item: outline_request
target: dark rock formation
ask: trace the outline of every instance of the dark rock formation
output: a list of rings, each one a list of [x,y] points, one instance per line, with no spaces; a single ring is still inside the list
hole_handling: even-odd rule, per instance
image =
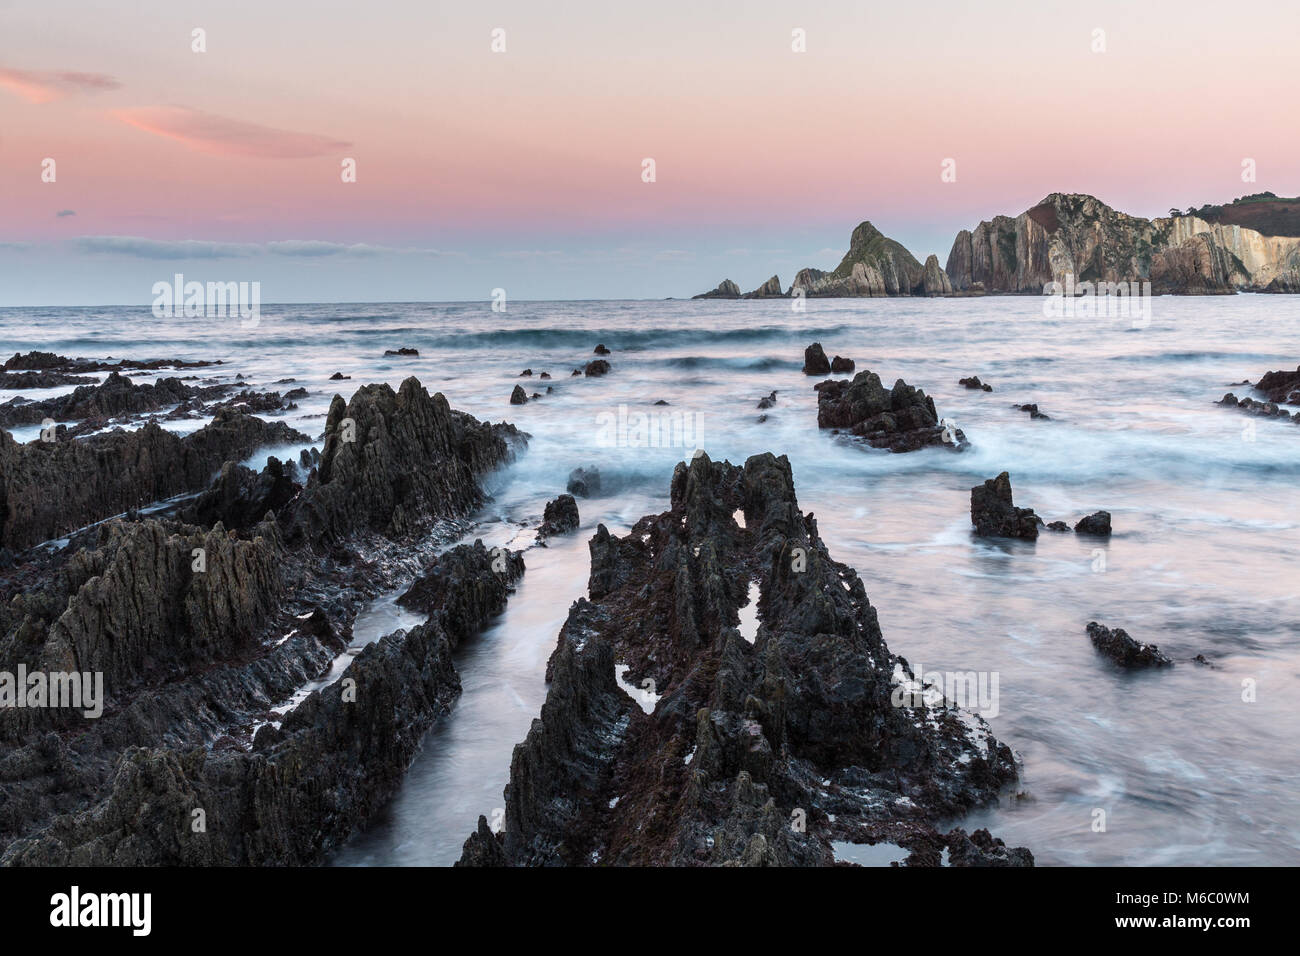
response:
[[[547,503],[544,510],[543,523],[539,529],[539,538],[568,533],[577,529],[580,522],[578,507],[572,494],[564,494]]]
[[[584,374],[589,377],[598,377],[607,374],[611,371],[611,365],[607,360],[601,359],[596,359],[586,364],[584,368]]]
[[[182,438],[151,423],[131,432],[119,430],[74,441],[17,443],[7,432],[0,432],[0,546],[20,550],[132,508],[206,488],[214,473],[227,461],[245,459],[261,447],[299,443],[308,444],[311,440],[280,422],[272,423],[227,408],[220,411],[207,426]]]
[[[852,373],[855,368],[855,364],[854,360],[836,355],[831,362],[829,371],[833,374],[843,374]]]
[[[509,401],[511,405],[521,405],[525,404],[529,401],[529,397],[526,391],[519,385],[515,385],[512,391]]]
[[[211,526],[219,522],[227,528],[246,530],[268,517],[268,512],[282,513],[284,508],[297,494],[301,488],[292,478],[278,459],[270,457],[264,470],[259,473],[235,462],[226,462],[212,485],[192,503],[181,510],[179,517],[187,523]]]
[[[905,847],[947,845],[934,822],[995,801],[999,790],[1017,777],[1011,750],[991,737],[983,721],[931,696],[926,707],[907,662],[889,653],[860,577],[830,557],[812,518],[800,513],[787,460],[767,454],[750,458],[742,468],[700,455],[673,474],[670,512],[643,517],[623,539],[600,527],[591,542],[590,598],[574,603],[549,664],[550,688],[539,718],[513,754],[503,834],[492,834],[483,819],[467,841],[460,865],[830,865],[833,841],[896,842]],[[751,581],[758,583],[760,624],[752,644],[736,629]],[[649,714],[615,681],[618,662],[628,665],[627,682],[660,695]],[[1028,851],[1008,851],[1004,858],[1028,865]],[[731,516],[744,512],[743,529]]]
[[[594,354],[599,355],[608,355],[612,353],[604,344],[598,344],[593,351]]]
[[[1037,403],[1031,404],[1013,404],[1014,408],[1028,413],[1031,419],[1040,420],[1050,420],[1050,416],[1040,411]]]
[[[777,392],[774,390],[769,395],[765,396],[759,400],[756,406],[759,410],[765,410],[773,407],[776,403]]]
[[[344,375],[340,372],[337,371],[330,376],[330,380],[334,381],[341,380],[348,380],[352,377]]]
[[[14,399],[0,407],[0,427],[37,424],[45,420],[68,421],[152,412],[193,399],[210,400],[227,391],[229,386],[190,386],[176,378],[159,379],[156,383],[138,385],[116,371],[112,371],[102,384],[80,386],[69,394],[34,402]],[[274,393],[274,408],[279,408],[282,402],[278,393]]]
[[[749,299],[772,298],[781,298],[785,296],[778,276],[774,275],[756,289],[743,295],[742,298]]]
[[[1113,630],[1091,621],[1087,626],[1087,633],[1096,649],[1117,664],[1124,667],[1158,667],[1172,665],[1172,661],[1160,652],[1156,645],[1142,643],[1135,640],[1125,630],[1118,628]]]
[[[566,488],[568,492],[579,497],[591,497],[599,494],[601,490],[601,480],[599,471],[595,466],[575,468],[568,477]]]
[[[1232,393],[1228,393],[1216,404],[1231,407],[1235,407],[1254,415],[1264,417],[1279,417],[1289,419],[1293,417],[1286,409],[1280,407],[1274,402],[1260,402],[1248,397],[1239,399]],[[1300,411],[1294,417],[1300,422]]]
[[[1048,522],[1045,527],[1051,531],[1061,533],[1068,533],[1072,530],[1066,522],[1057,520],[1059,521]]]
[[[1040,522],[1033,509],[1014,507],[1010,481],[1008,473],[1004,472],[971,489],[971,519],[977,536],[1018,538],[1035,541],[1038,536]]]
[[[896,452],[914,451],[926,446],[947,444],[955,450],[962,450],[967,444],[963,431],[940,423],[933,401],[922,391],[897,380],[892,390],[885,390],[877,373],[864,369],[852,381],[828,380],[815,386],[818,396],[818,427],[843,430],[873,446]]]
[[[1300,404],[1300,366],[1294,371],[1272,371],[1267,373],[1256,383],[1255,388],[1266,395],[1269,402],[1291,404]]]
[[[805,349],[804,364],[802,370],[805,375],[828,375],[832,370],[831,365],[820,343],[815,342]]]
[[[791,294],[800,289],[808,297],[837,296],[889,296],[931,294],[942,294],[947,279],[934,261],[934,272],[927,277],[927,270],[899,243],[882,235],[870,222],[864,221],[855,228],[851,236],[849,249],[836,269],[827,273],[809,269],[801,270],[792,285]]]
[[[977,375],[965,378],[959,379],[958,384],[962,385],[969,389],[981,390],[989,393],[993,390],[991,385],[982,382]]]
[[[1111,536],[1111,514],[1106,511],[1098,511],[1079,520],[1074,527],[1076,533],[1098,536]]]
[[[383,353],[385,357],[401,356],[418,357],[419,353],[417,349],[409,347],[401,347],[395,350],[387,350]]]
[[[713,299],[717,298],[728,299],[737,299],[741,297],[741,293],[737,284],[733,281],[729,279],[724,279],[716,288],[710,291],[692,296],[693,299]]]

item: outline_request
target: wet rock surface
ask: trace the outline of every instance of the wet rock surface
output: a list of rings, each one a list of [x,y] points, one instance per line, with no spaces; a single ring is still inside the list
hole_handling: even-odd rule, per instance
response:
[[[963,431],[940,422],[933,400],[923,392],[898,379],[891,390],[885,390],[877,373],[865,370],[856,375],[852,381],[828,380],[813,386],[818,394],[818,426],[823,429],[837,429],[862,440],[871,446],[897,452],[915,451],[928,446],[945,445],[955,450],[962,450],[967,444]]]
[[[1112,532],[1110,512],[1105,511],[1098,511],[1079,520],[1074,527],[1075,533],[1097,536],[1110,536]]]
[[[566,489],[569,493],[578,497],[591,497],[601,494],[601,478],[599,470],[593,466],[575,468],[568,477]]]
[[[543,523],[539,529],[539,538],[568,533],[577,529],[580,522],[578,506],[572,494],[565,494],[547,503],[544,510]]]
[[[1013,503],[1011,483],[1007,471],[971,489],[971,518],[976,536],[1018,538],[1028,540],[1037,540],[1040,520],[1032,509],[1016,507]]]
[[[806,348],[802,370],[805,375],[826,375],[832,373],[831,364],[821,344],[816,342]]]
[[[508,459],[525,437],[511,426],[480,423],[408,379],[397,393],[386,385],[362,387],[348,402],[337,396],[326,425],[324,453],[304,452],[299,467],[273,460],[257,475],[237,463],[248,443],[266,444],[267,423],[226,409],[209,428],[180,439],[153,426],[100,439],[19,445],[0,435],[8,505],[25,493],[9,463],[31,469],[25,455],[52,456],[42,464],[87,483],[88,461],[135,462],[138,489],[175,486],[220,470],[216,481],[174,518],[116,519],[76,535],[66,549],[28,552],[0,575],[0,670],[96,671],[103,676],[102,716],[65,708],[0,709],[0,864],[165,865],[302,864],[318,861],[370,818],[394,792],[425,733],[460,693],[451,651],[499,612],[524,566],[520,555],[463,545],[429,561],[439,542],[456,533],[458,518],[483,500],[479,478]],[[415,576],[402,601],[429,616],[424,624],[361,647],[337,681],[321,681],[350,639],[352,618],[363,603]],[[20,508],[5,528],[36,535]],[[103,496],[83,495],[87,509],[103,506]]]
[[[1275,403],[1300,404],[1300,367],[1293,371],[1272,371],[1267,373],[1256,383],[1255,388],[1264,393],[1268,401]]]
[[[1090,622],[1087,626],[1087,633],[1095,648],[1117,665],[1128,668],[1160,667],[1172,665],[1172,661],[1158,650],[1156,645],[1143,643],[1134,639],[1122,628],[1110,629],[1096,622]]]
[[[973,376],[959,379],[958,384],[962,385],[968,389],[990,392],[993,390],[991,385],[982,382],[978,376]]]
[[[513,754],[503,833],[493,834],[482,817],[458,865],[831,865],[833,841],[872,843],[887,840],[919,850],[961,842],[936,830],[935,822],[996,800],[999,790],[1017,778],[1013,757],[979,718],[931,698],[927,707],[906,661],[888,652],[860,577],[829,556],[812,516],[800,513],[788,461],[765,453],[737,466],[701,455],[677,467],[671,485],[671,511],[642,518],[623,539],[600,527],[591,541],[590,598],[575,601],[548,666],[550,688],[539,718]],[[952,856],[956,862],[1033,862],[1029,853],[971,837],[977,850]],[[752,642],[738,630],[740,607],[748,602],[750,581],[758,584],[760,624]],[[616,679],[615,665],[626,665],[625,683],[652,688],[656,699],[648,714]]]

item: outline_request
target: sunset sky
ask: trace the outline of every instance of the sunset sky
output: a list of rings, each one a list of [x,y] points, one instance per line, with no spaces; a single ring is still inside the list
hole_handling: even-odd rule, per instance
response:
[[[955,232],[999,213],[1016,215],[1052,191],[1090,192],[1124,211],[1150,216],[1261,190],[1300,194],[1295,53],[1300,32],[1300,3],[1264,0],[1239,7],[1189,0],[1077,3],[1028,0],[989,7],[966,0],[908,5],[836,2],[475,3],[264,0],[97,2],[0,0],[0,305],[148,303],[152,283],[178,272],[199,280],[258,280],[264,302],[485,299],[499,286],[516,299],[690,296],[728,276],[749,290],[776,271],[787,286],[800,266],[834,267],[855,224],[867,218],[918,256],[946,258]],[[1256,160],[1258,182],[1241,181],[1244,158]],[[357,182],[340,181],[345,158],[356,159]],[[957,182],[940,181],[945,158],[956,160]],[[806,53],[791,51],[794,29],[806,30]],[[644,158],[656,161],[656,182],[641,181]],[[44,159],[56,160],[56,182],[42,182]],[[206,31],[206,53],[192,51],[194,29]],[[505,30],[505,53],[491,51],[495,28]],[[1092,52],[1097,29],[1104,30],[1105,52]]]

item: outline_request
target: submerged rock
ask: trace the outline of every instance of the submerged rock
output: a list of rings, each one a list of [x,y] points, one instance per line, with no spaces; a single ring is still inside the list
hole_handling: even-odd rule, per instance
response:
[[[604,356],[612,353],[604,344],[598,344],[593,351],[595,354]]]
[[[1275,403],[1300,404],[1300,366],[1294,371],[1272,371],[1267,373],[1256,383],[1255,388],[1266,395],[1268,401]]]
[[[885,390],[877,373],[864,369],[852,381],[828,380],[815,386],[818,396],[818,424],[821,429],[841,429],[873,446],[896,452],[907,452],[933,445],[947,445],[959,451],[968,444],[962,431],[939,420],[932,398],[899,379],[891,390]]]
[[[831,360],[830,371],[833,374],[843,374],[852,373],[855,368],[855,363],[853,359],[842,357],[837,355]]]
[[[571,471],[568,477],[566,488],[568,492],[579,497],[589,497],[600,494],[601,488],[601,477],[598,469],[593,466],[588,467],[578,467]]]
[[[1141,643],[1132,638],[1125,630],[1118,628],[1113,630],[1091,621],[1087,626],[1087,633],[1096,649],[1117,664],[1124,667],[1155,667],[1170,666],[1173,662],[1159,651],[1157,645]]]
[[[387,350],[383,353],[385,357],[392,357],[396,356],[405,357],[418,357],[419,353],[417,349],[409,347],[401,347],[395,350]]]
[[[607,360],[601,359],[597,359],[587,363],[584,369],[584,374],[589,377],[598,377],[607,374],[611,371],[611,365]]]
[[[971,489],[971,519],[977,536],[1018,538],[1033,541],[1038,537],[1040,521],[1033,510],[1014,506],[1008,472],[1003,473]]]
[[[1050,420],[1050,416],[1044,413],[1040,412],[1038,404],[1013,404],[1013,408],[1029,413],[1031,419]]]
[[[509,401],[511,405],[521,405],[525,404],[529,401],[529,397],[526,391],[519,385],[515,385],[512,391]]]
[[[642,518],[623,539],[600,527],[591,541],[590,598],[574,603],[547,668],[550,686],[539,717],[514,753],[505,798],[504,833],[494,835],[483,820],[467,840],[459,865],[832,865],[832,841],[895,842],[906,847],[946,843],[935,822],[996,800],[1000,788],[1017,777],[1011,751],[989,735],[984,721],[932,696],[923,707],[908,662],[889,653],[860,577],[830,557],[813,520],[798,509],[788,460],[767,454],[751,457],[742,468],[700,455],[673,473],[670,511]],[[751,582],[756,586],[760,624],[752,637],[739,632],[739,608],[749,602]],[[1005,860],[1030,864],[1028,851],[1006,851]]]
[[[959,379],[958,384],[965,386],[968,389],[981,390],[989,393],[993,390],[991,385],[982,382],[977,375],[965,378]]]

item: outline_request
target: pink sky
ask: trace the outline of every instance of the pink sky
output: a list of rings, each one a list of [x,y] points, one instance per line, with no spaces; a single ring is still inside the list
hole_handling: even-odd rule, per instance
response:
[[[0,171],[4,200],[0,242],[50,243],[89,235],[259,243],[293,238],[487,252],[594,249],[653,237],[661,248],[701,256],[700,274],[714,277],[704,246],[752,235],[773,243],[795,234],[842,248],[853,225],[867,217],[918,255],[946,255],[954,233],[996,213],[1017,214],[1052,190],[1092,192],[1118,208],[1145,216],[1259,190],[1300,193],[1300,133],[1288,114],[1300,83],[1293,65],[1300,13],[1295,3],[1256,2],[1238,16],[1220,4],[1176,2],[1073,4],[1042,2],[934,3],[907,10],[855,3],[657,4],[644,8],[582,3],[544,10],[535,4],[472,5],[230,2],[208,9],[150,0],[122,9],[50,0],[0,6]],[[340,161],[356,158],[358,182],[340,182]],[[1242,159],[1256,160],[1258,183],[1241,182]],[[57,160],[57,183],[41,182],[41,161]],[[657,161],[657,182],[640,181],[644,157]],[[807,31],[807,53],[790,50],[794,28]],[[943,159],[956,159],[957,182],[939,179]],[[195,27],[206,29],[207,53],[190,50]],[[496,26],[506,29],[506,53],[489,49]],[[1105,53],[1091,51],[1095,29],[1105,30]]]

